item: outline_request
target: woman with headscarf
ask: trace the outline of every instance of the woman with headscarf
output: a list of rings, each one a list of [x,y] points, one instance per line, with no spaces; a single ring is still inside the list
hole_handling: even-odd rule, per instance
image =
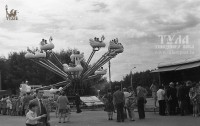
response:
[[[108,120],[113,120],[114,104],[113,106],[113,96],[110,89],[109,88],[107,94],[103,97],[105,105],[105,111],[107,112],[108,116]]]
[[[70,113],[69,112],[69,110],[68,106],[69,102],[67,97],[63,92],[62,95],[58,97],[57,101],[58,105],[59,115],[60,113],[59,119],[59,123],[61,123],[61,119],[63,116],[63,123],[66,123],[65,120],[66,114]],[[68,116],[67,123],[69,121],[69,114]]]

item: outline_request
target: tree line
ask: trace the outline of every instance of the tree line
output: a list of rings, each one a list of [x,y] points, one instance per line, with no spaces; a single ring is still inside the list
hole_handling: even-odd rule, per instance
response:
[[[11,90],[13,94],[17,94],[18,90],[19,92],[19,87],[22,81],[24,81],[28,80],[30,85],[41,85],[45,86],[63,81],[63,78],[44,68],[38,65],[30,60],[26,59],[25,58],[24,56],[26,52],[22,51],[20,52],[13,52],[9,53],[8,58],[2,57],[0,57],[0,65],[1,77],[2,89],[5,90]],[[93,95],[97,94],[97,90],[100,90],[101,95],[102,93],[105,94],[108,88],[112,88],[114,91],[114,87],[117,85],[121,87],[125,87],[127,88],[131,86],[131,74],[126,74],[121,81],[115,81],[110,83],[108,82],[106,77],[101,77],[87,81],[81,83],[81,85],[77,85],[77,84],[70,88],[68,92],[74,92],[75,89],[79,89],[84,95]],[[157,74],[152,74],[150,70],[145,70],[147,71],[137,72],[132,75],[132,81],[134,90],[138,85],[141,85],[147,89],[149,89],[150,85],[154,83],[158,84],[158,79],[159,81]],[[65,50],[61,50],[60,52],[56,52],[57,57],[61,60],[62,63],[67,63],[68,65],[71,61],[70,56],[73,53],[71,52],[75,49],[69,49]],[[54,62],[54,59],[50,57],[50,60],[56,64],[58,62]]]
[[[19,91],[20,84],[24,81],[28,80],[29,84],[32,85],[41,85],[45,86],[63,81],[65,81],[61,77],[46,69],[30,60],[26,59],[25,60],[24,54],[25,56],[26,52],[22,51],[18,52],[13,52],[9,53],[8,58],[2,57],[0,57],[0,64],[1,78],[2,90],[10,90],[13,94],[17,94]],[[101,78],[97,78],[89,81],[83,82],[82,81],[82,85],[74,85],[74,87],[72,87],[66,92],[70,93],[68,92],[74,93],[73,89],[74,90],[79,88],[80,92],[86,94],[95,93],[95,88],[93,84],[99,81],[100,80],[105,80]],[[59,58],[62,63],[67,63],[68,65],[71,61],[70,56],[74,50],[78,50],[76,49],[70,49],[66,50],[61,50],[60,52],[56,52],[56,56]],[[55,63],[56,66],[58,62],[54,62],[54,59],[50,57],[50,60]]]

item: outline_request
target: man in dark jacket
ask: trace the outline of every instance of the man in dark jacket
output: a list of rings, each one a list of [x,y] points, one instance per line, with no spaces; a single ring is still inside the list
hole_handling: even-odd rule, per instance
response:
[[[175,87],[174,88],[174,84],[172,81],[169,85],[169,89],[167,91],[167,96],[169,104],[170,111],[169,112],[170,115],[175,115],[176,114],[176,110],[177,104],[176,105],[177,101],[177,91]]]
[[[146,103],[146,97],[147,93],[148,93],[146,89],[139,85],[138,85],[136,89],[137,91],[137,103],[138,109],[139,119],[145,119],[145,112],[144,107]]]
[[[80,113],[82,112],[80,108],[80,104],[81,102],[80,97],[78,93],[76,93],[75,98],[75,102],[77,111],[75,112]]]
[[[178,94],[177,92],[178,96],[178,99],[180,107],[181,115],[183,116],[186,112],[187,114],[187,107],[188,109],[187,100],[188,95],[187,92],[187,88],[186,87],[182,82],[181,85],[178,90]]]
[[[188,114],[192,114],[193,112],[193,105],[191,103],[189,95],[190,88],[192,87],[192,82],[191,81],[187,81],[186,84],[186,94],[187,94],[186,98],[187,102],[187,106]]]
[[[31,102],[37,105],[38,106],[36,110],[37,116],[39,116],[45,114],[46,114],[46,117],[44,117],[38,120],[38,122],[37,126],[48,126],[51,124],[49,123],[50,117],[50,112],[49,107],[50,109],[48,102],[48,100],[43,98],[44,91],[42,89],[38,89],[37,91],[36,89],[36,93],[37,97],[29,102],[31,103]]]
[[[124,122],[123,107],[124,109],[125,99],[124,94],[121,90],[120,92],[120,88],[121,87],[117,86],[115,87],[116,91],[113,95],[113,103],[114,105],[117,109],[117,122]]]

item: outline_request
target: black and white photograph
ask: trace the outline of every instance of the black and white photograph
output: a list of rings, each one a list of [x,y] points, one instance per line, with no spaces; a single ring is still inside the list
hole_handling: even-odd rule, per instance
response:
[[[0,126],[123,126],[197,126],[200,122],[200,13],[200,0],[0,0]]]

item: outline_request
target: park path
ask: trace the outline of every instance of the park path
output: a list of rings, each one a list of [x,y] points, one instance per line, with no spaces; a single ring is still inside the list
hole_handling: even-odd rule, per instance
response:
[[[54,113],[51,113],[51,126],[119,126],[123,125],[130,126],[174,126],[196,126],[200,124],[200,117],[194,118],[191,116],[159,116],[158,113],[148,112],[146,112],[146,119],[142,120],[140,120],[138,119],[138,115],[136,112],[136,121],[134,122],[128,121],[130,120],[125,120],[125,122],[124,123],[120,123],[116,122],[116,113],[114,116],[114,120],[110,121],[107,120],[107,116],[105,112],[103,111],[83,111],[82,113],[78,114],[74,112],[72,112],[70,122],[64,124],[64,123],[59,124],[58,122],[58,118],[55,118]],[[25,117],[13,116],[4,116],[0,115],[0,126],[25,126]]]

